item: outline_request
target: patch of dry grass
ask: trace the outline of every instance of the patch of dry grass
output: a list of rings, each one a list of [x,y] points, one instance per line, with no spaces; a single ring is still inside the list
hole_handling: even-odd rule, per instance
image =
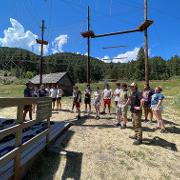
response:
[[[153,131],[155,124],[142,124],[145,129],[143,136],[145,139],[144,144],[140,146],[132,146],[132,140],[127,137],[133,134],[131,127],[132,125],[130,121],[128,124],[128,128],[124,130],[119,129],[114,126],[116,122],[115,115],[105,115],[99,120],[95,120],[92,114],[89,118],[85,116],[79,121],[73,120],[74,126],[72,126],[67,136],[59,149],[64,149],[69,153],[65,156],[54,154],[49,152],[41,155],[34,168],[27,174],[26,179],[52,179],[56,180],[63,179],[81,179],[85,180],[89,179],[96,180],[105,179],[109,180],[140,179],[152,179],[157,180],[180,179],[180,134],[180,124],[179,113],[169,108],[165,108],[164,117],[167,121],[168,120],[166,125],[169,132],[166,134],[162,134],[158,131]],[[63,111],[57,114],[53,114],[52,120],[63,120],[74,119],[76,115],[75,113],[70,113],[66,111]],[[68,109],[71,102],[70,100],[64,99],[63,104],[64,109]]]

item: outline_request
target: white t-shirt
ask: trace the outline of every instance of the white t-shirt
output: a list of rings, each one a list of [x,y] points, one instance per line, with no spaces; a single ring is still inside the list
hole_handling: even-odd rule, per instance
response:
[[[114,101],[118,102],[119,101],[119,97],[122,90],[123,89],[117,88],[116,88],[114,92],[114,97],[115,95]]]
[[[57,89],[57,97],[62,97],[63,95],[63,90],[61,89]]]
[[[112,89],[104,89],[103,92],[103,99],[111,99],[112,95]]]
[[[50,97],[52,98],[56,98],[57,96],[57,89],[53,88],[51,88],[50,91]]]
[[[95,91],[94,94],[94,102],[95,104],[100,102],[101,96],[99,92]]]

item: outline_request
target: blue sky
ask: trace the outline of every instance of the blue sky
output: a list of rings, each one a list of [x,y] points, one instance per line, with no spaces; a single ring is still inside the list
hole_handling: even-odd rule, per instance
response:
[[[96,34],[131,29],[136,27],[143,22],[143,0],[1,0],[0,10],[1,14],[0,39],[0,46],[21,47],[39,53],[39,46],[35,45],[35,40],[40,34],[41,19],[44,18],[46,28],[45,35],[45,39],[49,41],[49,45],[45,50],[46,54],[50,54],[58,52],[72,52],[86,54],[86,39],[84,39],[80,36],[80,32],[85,31],[87,27],[87,5],[90,4],[91,24],[92,29]],[[148,0],[149,8],[148,18],[154,20],[154,24],[149,28],[149,48],[150,56],[161,56],[167,59],[176,54],[180,55],[180,16],[179,12],[180,8],[180,0]],[[139,47],[143,46],[143,33],[135,33],[131,34],[121,35],[94,39],[91,40],[91,56],[100,58],[107,57],[128,57],[127,59],[114,61],[128,62],[131,59],[136,57]],[[119,45],[127,45],[127,48],[121,48],[104,50],[103,47],[110,46],[117,46]]]

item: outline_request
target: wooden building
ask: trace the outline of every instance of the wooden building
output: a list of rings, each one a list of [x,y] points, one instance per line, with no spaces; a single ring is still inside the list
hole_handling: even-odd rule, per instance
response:
[[[67,72],[59,72],[57,73],[43,74],[42,79],[43,79],[43,83],[45,86],[49,86],[50,87],[54,85],[60,85],[63,90],[65,95],[72,95],[73,87],[74,83],[70,76],[69,76]],[[37,75],[31,79],[30,82],[31,82],[35,85],[39,86],[40,82],[40,78],[39,75]]]

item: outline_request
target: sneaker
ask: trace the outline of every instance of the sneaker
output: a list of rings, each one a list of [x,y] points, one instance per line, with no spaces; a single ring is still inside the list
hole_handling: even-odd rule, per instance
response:
[[[77,119],[80,119],[82,117],[79,115],[78,114]]]
[[[101,114],[106,114],[105,111],[102,111]]]
[[[117,123],[116,126],[119,127],[122,125],[119,123]]]
[[[126,129],[126,124],[122,124],[124,125],[121,125],[121,129]]]
[[[137,137],[135,136],[129,136],[130,140],[131,139],[137,140]]]
[[[146,119],[144,119],[144,123],[148,123],[149,121]]]
[[[167,133],[167,130],[165,129],[161,129],[160,133]]]
[[[138,145],[142,144],[142,140],[137,140],[133,142],[133,145]]]

